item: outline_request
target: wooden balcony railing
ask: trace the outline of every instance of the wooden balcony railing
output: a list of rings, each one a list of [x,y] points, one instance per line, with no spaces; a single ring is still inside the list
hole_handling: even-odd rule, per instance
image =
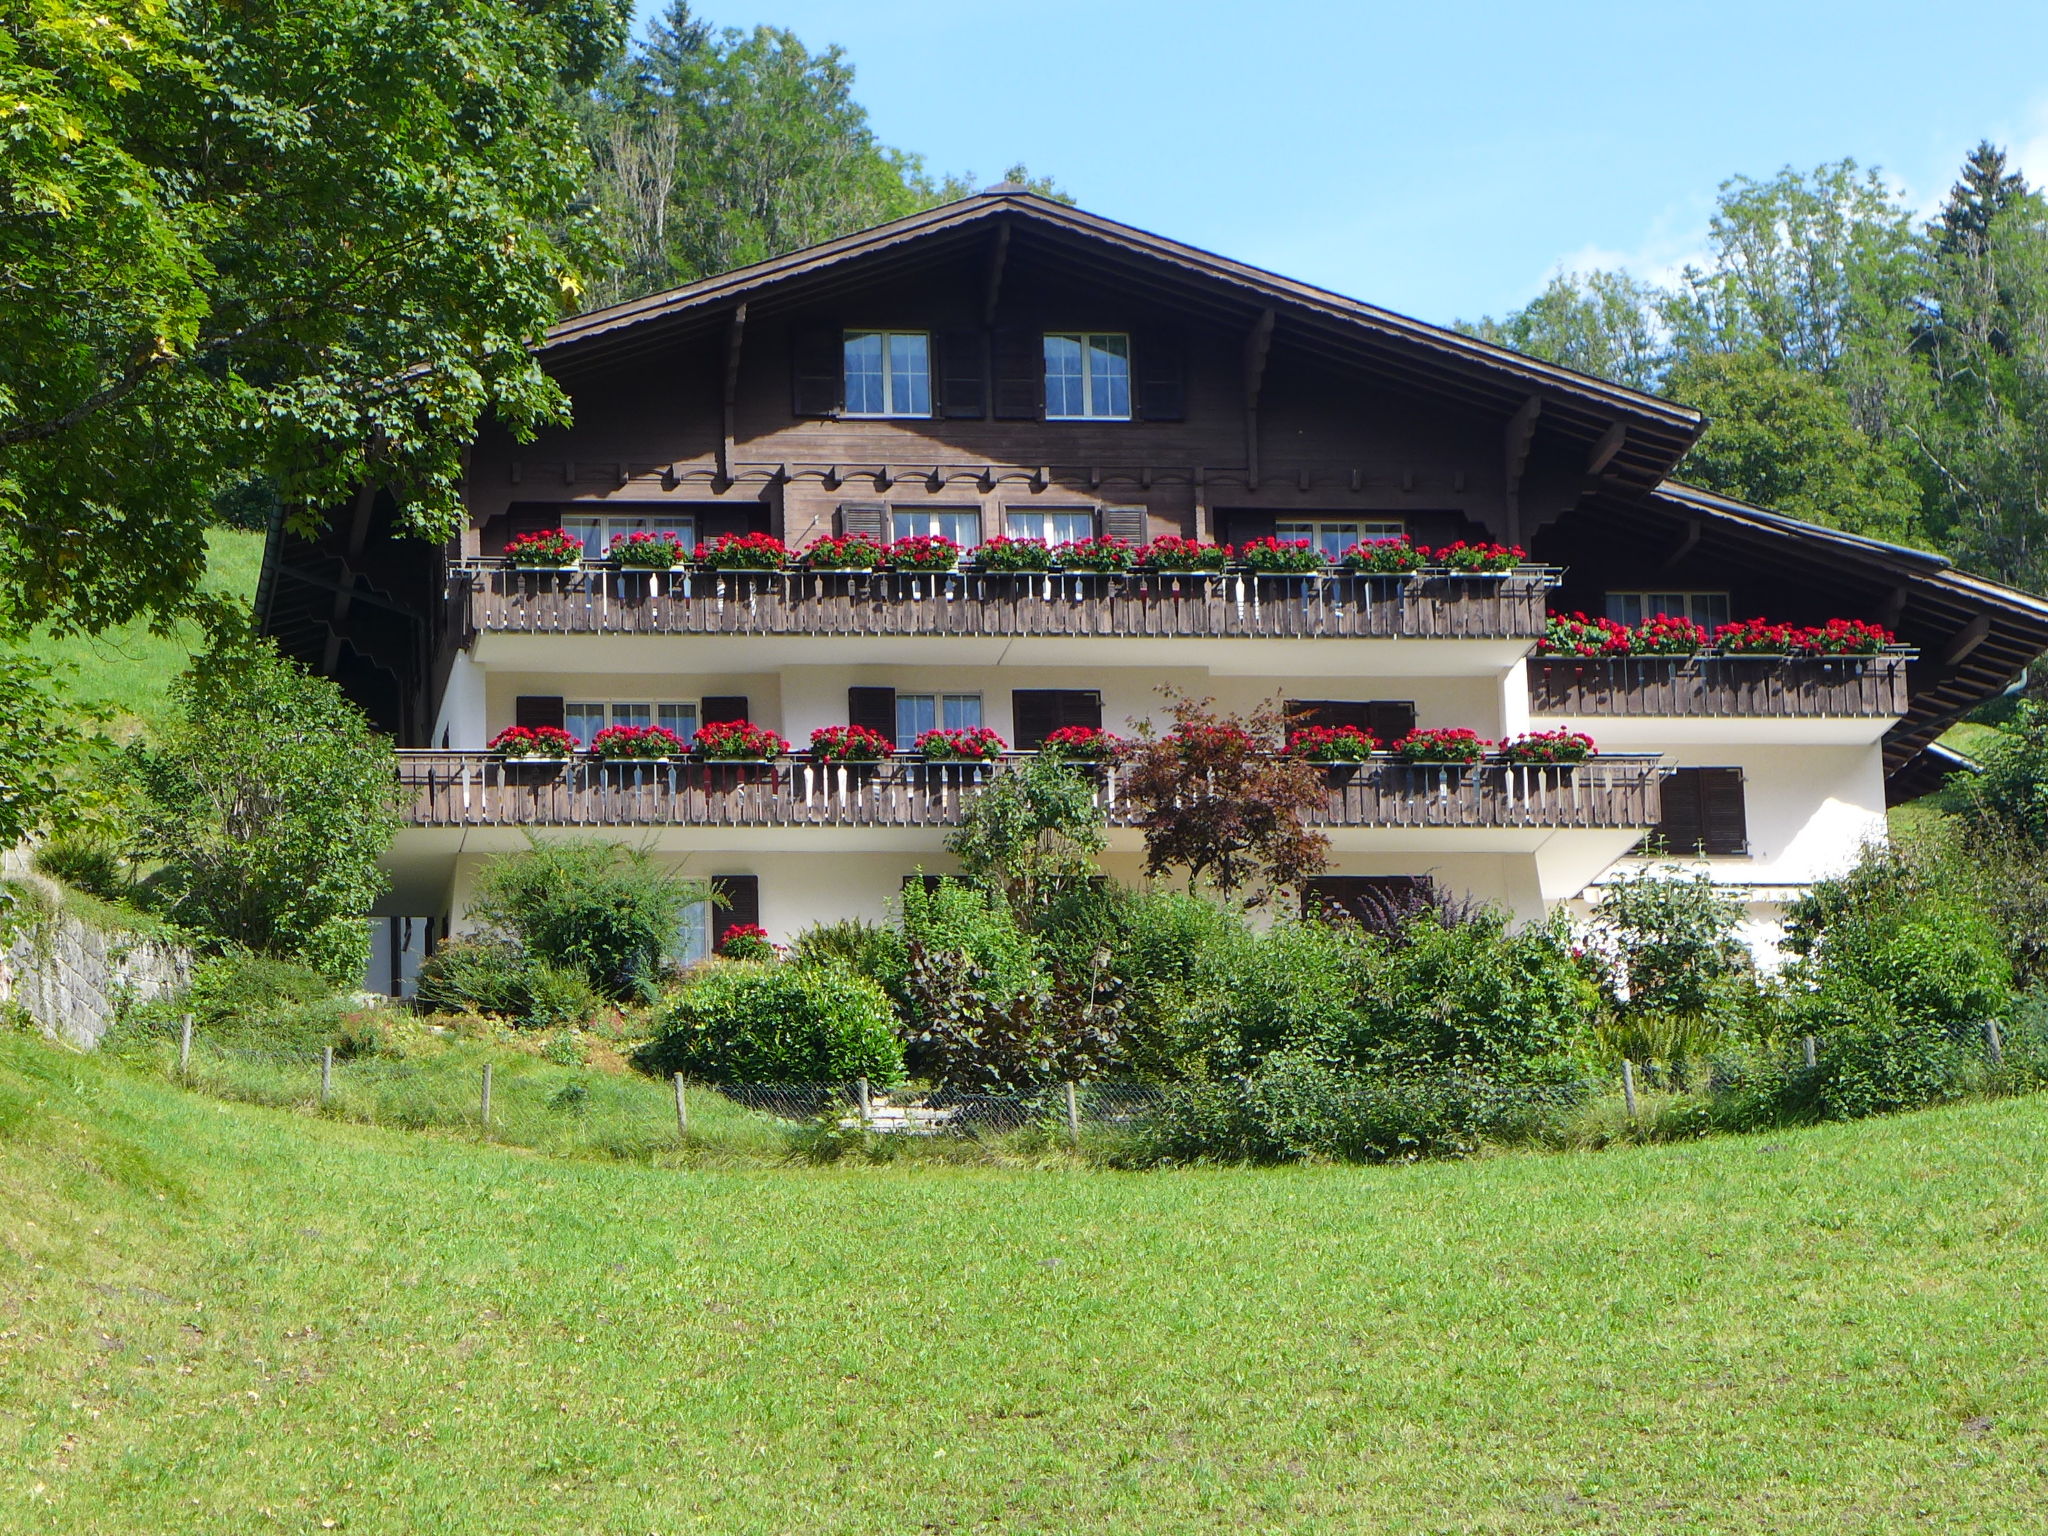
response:
[[[1904,716],[1908,706],[1907,654],[1887,654],[1868,658],[1658,657],[1562,658],[1534,656],[1528,664],[1531,710],[1537,716],[1594,716],[1818,718],[1883,718]]]
[[[517,762],[484,753],[409,751],[398,754],[401,780],[410,797],[410,824],[421,827],[559,826],[844,827],[908,828],[957,826],[964,804],[1015,758],[984,765],[932,765],[905,759],[870,765],[818,765],[798,757],[765,764]],[[1384,761],[1330,770],[1326,809],[1311,820],[1325,827],[1570,828],[1650,828],[1659,821],[1658,755],[1603,755],[1569,769],[1483,765],[1457,770]],[[1115,768],[1098,770],[1097,799],[1111,825],[1133,824]]]
[[[1303,638],[1535,639],[1545,631],[1545,594],[1556,574],[1540,567],[1495,577],[1251,576],[946,573],[644,573],[595,566],[564,572],[516,570],[494,562],[469,562],[450,568],[450,603],[469,633],[531,634]]]

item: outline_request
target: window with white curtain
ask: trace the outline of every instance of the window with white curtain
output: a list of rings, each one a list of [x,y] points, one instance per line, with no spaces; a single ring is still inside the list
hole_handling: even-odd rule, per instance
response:
[[[914,747],[917,737],[925,731],[941,728],[951,730],[976,728],[982,724],[982,700],[979,694],[928,693],[922,694],[899,692],[896,697],[897,717],[897,750],[908,751]]]
[[[981,542],[981,515],[978,509],[909,509],[891,508],[891,531],[894,538],[917,536],[940,536],[950,539],[964,550],[978,547]]]
[[[1041,540],[1052,546],[1068,542],[1080,542],[1094,537],[1096,528],[1095,513],[1088,509],[1064,509],[1060,510],[1008,510],[1005,515],[1006,533],[1011,538]]]
[[[598,701],[564,701],[564,726],[583,749],[589,749],[597,734],[610,726],[660,726],[673,732],[687,744],[693,736],[698,722],[698,705],[696,701],[645,702]]]
[[[659,513],[637,514],[607,512],[593,514],[575,513],[563,515],[561,528],[584,541],[585,559],[598,559],[607,556],[612,539],[622,534],[639,531],[676,533],[687,551],[696,546],[696,521],[693,515]]]
[[[1635,625],[1659,614],[1688,619],[1709,629],[1730,622],[1731,602],[1728,592],[1712,591],[1634,592],[1608,592],[1606,600],[1606,616],[1622,624]]]

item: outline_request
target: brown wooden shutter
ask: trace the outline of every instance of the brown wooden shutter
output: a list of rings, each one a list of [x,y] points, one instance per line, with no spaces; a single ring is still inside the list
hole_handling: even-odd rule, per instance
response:
[[[1330,727],[1352,726],[1370,731],[1370,705],[1362,701],[1330,700],[1285,700],[1282,713],[1290,724],[1298,721],[1303,724]]]
[[[1002,420],[1038,420],[1044,413],[1044,349],[1042,333],[1030,327],[1006,326],[995,329],[992,339],[993,365],[993,416]]]
[[[515,700],[515,725],[529,729],[552,728],[562,730],[565,726],[565,702],[563,696],[517,696]]]
[[[848,688],[848,723],[875,731],[893,743],[897,733],[896,690],[890,687],[854,686]]]
[[[749,721],[749,700],[746,695],[734,696],[707,696],[700,701],[700,725],[708,725]]]
[[[1696,769],[1699,777],[1703,848],[1707,854],[1717,856],[1739,856],[1747,854],[1746,809],[1742,770],[1733,766]]]
[[[1389,747],[1416,728],[1417,716],[1413,701],[1377,700],[1365,704],[1364,719],[1358,722],[1385,746]]]
[[[837,510],[840,536],[865,535],[878,543],[886,542],[887,503],[879,501],[850,501],[840,503]]]
[[[948,419],[981,419],[987,415],[988,372],[988,347],[985,333],[977,329],[950,329],[935,338],[938,348],[939,415]]]
[[[1013,728],[1014,744],[1018,750],[1038,750],[1053,731],[1072,726],[1101,729],[1101,694],[1094,690],[1043,690],[1013,689]]]
[[[793,383],[793,414],[808,417],[828,417],[843,409],[844,389],[844,332],[840,328],[819,326],[799,329],[794,336]]]
[[[1663,845],[1663,851],[1673,857],[1690,858],[1701,853],[1705,834],[1700,768],[1678,768],[1663,777],[1660,794],[1663,815],[1652,836]]]
[[[1136,414],[1142,421],[1180,421],[1186,416],[1184,345],[1178,332],[1164,330],[1144,332],[1133,338]]]
[[[1100,511],[1099,521],[1102,534],[1107,537],[1126,540],[1140,544],[1149,542],[1149,512],[1144,506],[1103,506]]]
[[[711,877],[710,884],[714,894],[722,899],[722,904],[714,905],[712,927],[714,951],[721,946],[732,929],[743,925],[760,925],[759,878],[753,875],[719,875]]]

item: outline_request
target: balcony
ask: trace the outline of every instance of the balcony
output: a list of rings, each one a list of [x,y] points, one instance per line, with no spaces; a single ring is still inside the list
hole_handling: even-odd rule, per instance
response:
[[[477,636],[888,637],[1209,640],[1281,639],[1530,641],[1544,634],[1546,593],[1557,578],[1548,568],[1526,567],[1503,576],[1316,576],[976,573],[644,573],[599,566],[561,572],[512,569],[501,561],[475,560],[451,566],[449,600],[466,644]]]
[[[979,788],[1016,758],[984,766],[899,760],[869,765],[817,765],[803,758],[751,766],[672,762],[636,764],[509,762],[493,754],[409,750],[398,754],[410,825],[421,828],[566,827],[810,828],[942,828],[954,826]],[[1410,765],[1384,760],[1332,772],[1326,808],[1311,820],[1324,828],[1585,830],[1647,830],[1659,821],[1658,755],[1604,754],[1570,769],[1484,765],[1462,770]],[[1096,797],[1112,827],[1134,826],[1114,768],[1101,771]]]
[[[1699,657],[1532,657],[1528,665],[1531,713],[1537,716],[1607,719],[1639,717],[1660,720],[1759,720],[1885,722],[1905,715],[1908,706],[1907,653],[1890,653],[1873,657],[1781,658],[1731,656]]]

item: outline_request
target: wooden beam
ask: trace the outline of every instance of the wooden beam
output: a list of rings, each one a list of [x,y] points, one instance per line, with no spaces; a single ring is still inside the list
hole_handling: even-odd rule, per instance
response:
[[[989,250],[983,297],[982,322],[985,328],[993,326],[999,301],[1011,234],[1011,226],[1007,221],[999,225]]]
[[[1901,621],[1909,594],[1909,588],[1902,583],[1892,587],[1881,601],[1877,610],[1878,620],[1884,627],[1896,631]]]
[[[732,311],[727,329],[722,396],[722,429],[718,457],[718,472],[721,480],[730,484],[736,432],[736,399],[745,324],[748,306],[743,301]]]
[[[1938,665],[1943,668],[1953,668],[1974,653],[1990,635],[1992,623],[1989,613],[1982,613],[1971,620],[1949,641],[1937,658]]]
[[[1590,476],[1596,476],[1606,469],[1624,445],[1627,435],[1626,425],[1618,422],[1608,428],[1595,445],[1587,463],[1586,473]]]
[[[328,632],[323,648],[321,675],[332,676],[336,669],[356,582],[354,567],[365,545],[377,487],[367,482],[357,491],[344,544],[343,583],[336,588],[328,624]]]
[[[1685,520],[1685,530],[1679,542],[1661,564],[1659,571],[1668,571],[1676,567],[1690,555],[1699,543],[1703,529],[1703,519],[1690,517]]]
[[[1259,402],[1275,321],[1275,311],[1269,307],[1262,310],[1246,338],[1244,349],[1244,392],[1245,455],[1248,489],[1257,490],[1260,478],[1260,467],[1258,422]]]
[[[1542,409],[1542,399],[1533,395],[1528,397],[1510,419],[1504,432],[1504,505],[1506,542],[1519,543],[1521,527],[1519,494],[1521,479],[1533,440],[1536,420]]]

